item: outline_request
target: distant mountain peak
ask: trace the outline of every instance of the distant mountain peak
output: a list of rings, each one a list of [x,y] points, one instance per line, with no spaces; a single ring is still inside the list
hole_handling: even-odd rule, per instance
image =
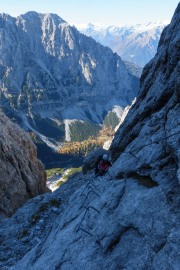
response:
[[[18,17],[27,18],[31,19],[35,17],[35,18],[39,17],[43,19],[48,18],[54,19],[55,20],[61,23],[67,23],[66,21],[61,18],[61,17],[54,13],[39,13],[35,11],[29,11],[24,14],[19,15]]]
[[[131,24],[112,25],[96,23],[91,23],[91,22],[87,24],[78,24],[74,23],[74,24],[77,28],[78,29],[82,30],[83,29],[87,29],[89,28],[99,30],[111,29],[126,28],[138,28],[143,30],[144,29],[153,29],[155,27],[161,26],[165,26],[170,23],[170,20],[164,20],[160,21],[152,21],[143,23]]]
[[[123,60],[132,62],[137,65],[143,67],[149,61],[153,58],[156,52],[160,36],[162,31],[169,21],[157,21],[153,22],[148,22],[143,24],[129,25],[115,26],[95,25],[91,23],[87,25],[87,26],[83,28],[78,28],[81,32],[88,36],[90,36],[103,45],[111,48],[115,52],[122,57]]]

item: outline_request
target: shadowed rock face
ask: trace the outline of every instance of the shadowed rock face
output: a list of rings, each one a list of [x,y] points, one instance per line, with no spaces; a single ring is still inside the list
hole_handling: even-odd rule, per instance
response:
[[[125,121],[117,132],[111,146],[111,150],[113,159],[116,160],[123,151],[128,152],[130,151],[137,155],[137,159],[141,157],[144,151],[148,151],[148,147],[157,153],[157,157],[151,161],[159,160],[166,156],[172,156],[176,162],[179,162],[179,156],[178,152],[179,146],[179,133],[169,138],[169,136],[180,131],[180,109],[179,105],[180,99],[180,33],[179,29],[180,17],[180,7],[179,5],[170,25],[163,31],[159,44],[158,51],[155,57],[144,69],[141,79],[141,88],[139,96],[135,104],[129,112]],[[147,144],[151,144],[150,145],[145,148],[143,147]],[[152,144],[150,143],[154,141],[157,143]],[[133,158],[132,153],[129,157]]]
[[[16,209],[20,207],[26,200],[35,196],[46,191],[46,175],[42,164],[37,158],[36,149],[29,136],[16,125],[11,122],[1,111],[0,113],[0,213],[5,215],[10,216],[14,213]]]

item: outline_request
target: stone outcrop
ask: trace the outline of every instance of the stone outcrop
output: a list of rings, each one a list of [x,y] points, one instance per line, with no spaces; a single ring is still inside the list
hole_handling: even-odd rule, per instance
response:
[[[41,162],[37,160],[37,156],[36,149],[28,134],[21,130],[17,125],[12,123],[1,111],[0,113],[0,213],[5,215],[10,216],[14,213],[16,209],[20,207],[24,202],[33,197],[37,195],[46,191],[46,176],[44,168]]]

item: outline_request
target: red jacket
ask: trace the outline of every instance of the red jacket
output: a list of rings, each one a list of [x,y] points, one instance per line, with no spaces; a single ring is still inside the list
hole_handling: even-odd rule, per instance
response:
[[[108,161],[101,160],[98,165],[98,169],[104,172],[110,167],[112,166],[111,162],[107,160]]]

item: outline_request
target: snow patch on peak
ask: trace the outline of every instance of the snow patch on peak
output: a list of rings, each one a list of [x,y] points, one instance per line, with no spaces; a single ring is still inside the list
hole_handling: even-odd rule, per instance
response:
[[[138,32],[142,32],[147,31],[154,28],[159,27],[163,27],[170,23],[170,20],[164,20],[162,21],[158,21],[143,23],[143,24],[141,23],[133,25],[119,25],[95,24],[90,23],[86,24],[74,24],[80,31],[85,30],[100,31],[108,30],[110,32],[117,32],[122,29],[124,30],[131,29],[131,31]]]
[[[168,24],[169,24],[170,21],[167,20],[167,21],[147,22],[149,23],[142,24],[138,24],[134,26],[131,26],[132,30],[137,33],[142,33],[150,30],[156,28],[163,28]]]

